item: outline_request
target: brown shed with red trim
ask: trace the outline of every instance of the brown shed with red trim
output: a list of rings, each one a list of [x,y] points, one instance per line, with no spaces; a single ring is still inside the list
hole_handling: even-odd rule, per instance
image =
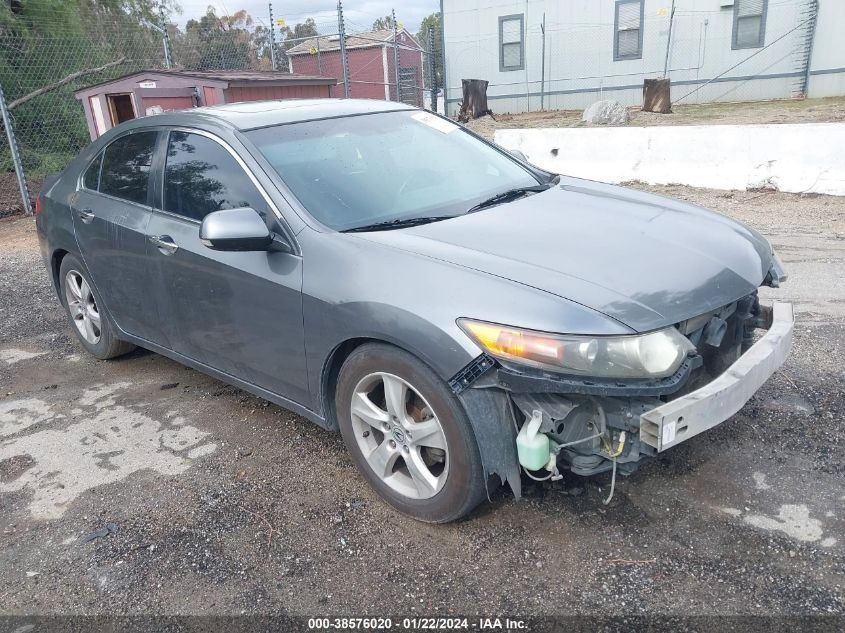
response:
[[[332,77],[305,75],[265,71],[213,71],[153,70],[140,71],[78,90],[74,95],[82,103],[92,140],[123,121],[160,112],[227,103],[247,101],[331,97],[337,80]]]

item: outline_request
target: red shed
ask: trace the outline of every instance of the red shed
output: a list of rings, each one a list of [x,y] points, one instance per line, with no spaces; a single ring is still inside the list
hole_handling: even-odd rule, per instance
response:
[[[159,112],[226,103],[262,100],[331,97],[336,79],[330,76],[307,75],[265,71],[212,71],[153,70],[137,72],[75,91],[76,98],[82,102],[92,140],[123,121]]]
[[[380,30],[347,36],[346,45],[350,84],[350,97],[390,100],[396,100],[396,77],[393,38],[393,30]],[[287,51],[292,72],[329,76],[334,77],[340,85],[343,81],[339,36],[310,38]],[[424,82],[424,53],[416,39],[402,28],[398,32],[400,100],[411,105],[421,106],[423,102]],[[340,93],[341,87],[335,91]]]

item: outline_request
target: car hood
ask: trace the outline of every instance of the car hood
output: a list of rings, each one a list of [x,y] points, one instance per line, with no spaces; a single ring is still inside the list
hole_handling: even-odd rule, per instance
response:
[[[751,228],[713,212],[686,203],[625,188],[564,177],[548,191],[457,218],[406,229],[356,234],[363,238],[527,285],[578,303],[602,313],[639,332],[666,326],[724,306],[754,291],[763,281],[773,259],[768,241]]]

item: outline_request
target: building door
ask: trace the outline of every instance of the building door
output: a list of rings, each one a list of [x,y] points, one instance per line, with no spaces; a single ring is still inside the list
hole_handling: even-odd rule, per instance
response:
[[[404,103],[414,106],[419,106],[419,91],[421,88],[416,85],[418,76],[418,67],[403,67],[399,66],[399,100]]]
[[[121,94],[107,94],[107,100],[112,126],[115,126],[123,122],[136,118],[131,96],[128,92]]]

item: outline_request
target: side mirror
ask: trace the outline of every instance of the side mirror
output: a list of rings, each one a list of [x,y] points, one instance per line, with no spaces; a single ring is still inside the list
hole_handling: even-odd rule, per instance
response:
[[[270,250],[274,243],[274,235],[270,231],[261,216],[254,209],[247,207],[222,210],[209,213],[203,220],[200,229],[200,239],[208,247],[214,250],[225,251],[263,251]]]
[[[522,151],[518,150],[507,150],[510,154],[519,160],[527,164],[530,164],[526,155]]]

